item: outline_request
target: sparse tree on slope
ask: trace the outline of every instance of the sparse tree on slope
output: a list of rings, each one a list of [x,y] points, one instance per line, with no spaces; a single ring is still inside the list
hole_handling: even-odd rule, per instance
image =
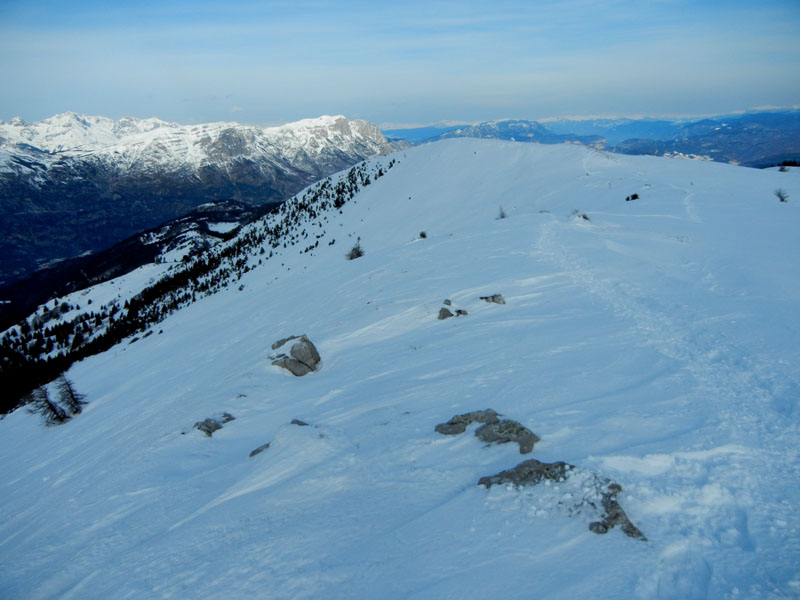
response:
[[[76,415],[82,413],[82,407],[87,403],[84,401],[85,395],[76,392],[73,384],[63,373],[58,377],[57,385],[60,402],[67,407],[71,415]]]
[[[40,414],[44,420],[46,425],[49,426],[62,424],[70,419],[62,407],[50,399],[46,386],[40,386],[31,393],[31,407],[28,412]]]

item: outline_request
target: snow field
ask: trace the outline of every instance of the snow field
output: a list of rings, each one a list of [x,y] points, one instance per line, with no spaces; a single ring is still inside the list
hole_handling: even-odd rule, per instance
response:
[[[44,429],[34,416],[18,411],[0,422],[4,500],[0,513],[0,596],[33,598],[230,598],[460,598],[499,594],[506,598],[793,598],[799,593],[798,424],[798,212],[800,184],[795,174],[752,170],[717,164],[599,154],[578,146],[544,146],[464,139],[433,144],[392,155],[400,162],[324,225],[326,235],[312,255],[291,247],[244,276],[240,283],[169,316],[157,334],[77,363],[68,374],[89,402],[83,414],[64,426]],[[520,456],[515,445],[484,447],[470,429],[458,436],[440,436],[433,427],[460,413],[489,407],[523,424],[542,438],[529,456]],[[617,528],[600,537],[587,530],[595,515],[570,509],[590,484],[592,472],[612,479],[624,487],[618,501],[649,542],[628,539]],[[529,488],[479,487],[477,481],[529,458],[574,463],[582,476]],[[272,341],[306,332],[322,354],[323,369],[302,379],[289,376],[267,361]],[[191,424],[224,411],[237,417],[209,439]],[[469,315],[440,321],[435,318],[446,297]],[[366,255],[350,262],[343,257],[358,237]],[[778,186],[790,192],[789,204],[779,204],[771,193]],[[501,292],[506,305],[487,304],[477,297]],[[269,440],[270,448],[250,459],[249,452]]]

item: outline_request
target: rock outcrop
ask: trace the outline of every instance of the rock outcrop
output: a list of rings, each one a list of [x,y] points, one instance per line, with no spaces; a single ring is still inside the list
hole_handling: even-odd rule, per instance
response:
[[[519,443],[521,455],[531,452],[535,443],[539,441],[539,437],[521,424],[512,420],[500,420],[497,412],[492,409],[480,410],[453,416],[448,422],[436,425],[435,431],[444,435],[456,435],[464,432],[469,424],[475,422],[483,424],[475,432],[476,436],[484,442],[501,444],[511,442]]]

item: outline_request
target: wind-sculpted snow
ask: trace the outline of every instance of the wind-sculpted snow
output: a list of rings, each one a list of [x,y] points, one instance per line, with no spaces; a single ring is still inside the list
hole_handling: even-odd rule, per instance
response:
[[[69,422],[48,428],[22,408],[1,420],[0,596],[12,598],[435,598],[784,599],[797,597],[800,557],[799,438],[800,236],[800,174],[661,158],[607,155],[581,147],[460,139],[430,144],[371,161],[356,171],[371,179],[338,207],[336,188],[348,192],[348,171],[300,194],[294,202],[219,246],[197,275],[174,289],[177,310],[160,312],[158,323],[72,365],[67,376],[87,404]],[[529,428],[542,439],[524,457],[516,443],[484,445],[473,434],[438,435],[434,424],[487,406]],[[314,341],[325,367],[307,377],[292,377],[269,364],[272,342],[302,332]],[[533,457],[544,465],[575,465],[570,478],[527,486],[475,484]],[[165,264],[135,274],[63,299],[83,309],[133,297]],[[646,544],[620,534],[621,521],[605,535],[595,535],[615,513],[602,503],[610,481],[623,488],[616,496],[630,523],[647,536]],[[225,412],[237,417],[208,437],[190,425]],[[469,316],[436,320],[444,298]],[[355,261],[344,257],[358,240],[365,253]],[[309,199],[318,192],[329,204],[323,213]],[[505,305],[480,300],[501,292]],[[790,198],[783,204],[773,194],[780,187]],[[137,316],[150,314],[137,300]]]

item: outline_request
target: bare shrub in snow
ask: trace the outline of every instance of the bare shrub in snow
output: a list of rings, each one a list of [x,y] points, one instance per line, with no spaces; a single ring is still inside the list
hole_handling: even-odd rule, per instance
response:
[[[360,236],[356,243],[346,255],[347,260],[353,260],[360,257],[364,255],[364,251],[360,244]]]

